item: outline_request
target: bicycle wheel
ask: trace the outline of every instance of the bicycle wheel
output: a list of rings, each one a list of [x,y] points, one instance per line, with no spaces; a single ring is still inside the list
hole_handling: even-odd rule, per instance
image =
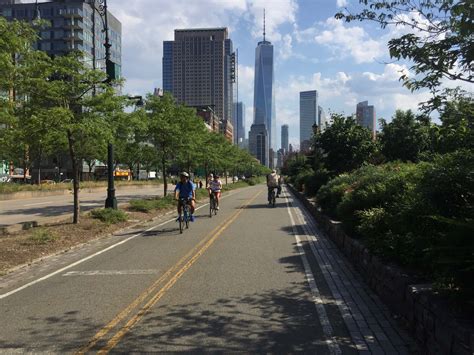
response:
[[[275,196],[275,192],[273,189],[272,193],[271,198],[272,196],[272,207],[275,207],[276,198]]]
[[[209,217],[212,218],[213,206],[214,201],[213,197],[210,197],[209,210]]]
[[[183,232],[183,217],[180,213],[179,218],[179,226],[180,234],[184,233]]]
[[[185,226],[187,230],[189,227],[189,221],[190,217],[189,210],[189,206],[186,206],[185,208],[185,212],[184,216]]]

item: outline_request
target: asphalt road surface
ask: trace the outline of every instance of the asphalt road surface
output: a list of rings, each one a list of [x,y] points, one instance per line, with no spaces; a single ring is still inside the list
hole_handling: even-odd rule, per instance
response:
[[[260,185],[225,193],[218,215],[209,218],[207,205],[202,205],[189,229],[180,234],[173,215],[129,231],[88,244],[0,278],[0,352],[15,353],[31,352],[74,353],[100,352],[104,353],[153,352],[210,352],[283,353],[304,352],[322,354],[342,354],[373,353],[408,354],[413,346],[410,338],[399,328],[386,309],[329,241],[325,239],[300,205],[285,188],[274,209],[267,205],[265,186]]]
[[[39,221],[47,219],[56,218],[72,215],[73,207],[73,197],[72,193],[68,195],[61,195],[9,200],[0,201],[0,226],[4,226],[36,220]],[[116,188],[116,196],[118,204],[126,203],[132,199],[136,199],[163,195],[163,185],[157,185],[155,186],[144,186],[139,188],[122,186]],[[79,195],[81,211],[85,211],[104,206],[107,195],[107,190],[105,186],[103,189],[98,189],[91,192],[81,191]],[[170,185],[169,187],[170,191],[174,186]]]

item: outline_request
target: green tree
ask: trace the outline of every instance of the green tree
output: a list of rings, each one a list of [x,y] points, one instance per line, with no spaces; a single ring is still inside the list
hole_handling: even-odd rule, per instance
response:
[[[35,95],[35,91],[46,78],[49,58],[45,53],[33,49],[33,44],[37,38],[36,30],[26,22],[14,21],[9,22],[0,16],[0,92],[4,94],[0,96],[0,124],[2,128],[0,132],[0,143],[2,147],[0,158],[19,163],[24,169],[25,179],[27,170],[31,165],[32,161],[31,152],[31,146],[40,135],[36,132],[27,129],[26,124],[30,119],[35,120],[42,114],[30,104],[30,98]]]
[[[341,173],[351,171],[359,167],[365,162],[370,162],[372,158],[377,150],[377,144],[373,141],[371,132],[366,128],[358,125],[354,119],[350,117],[345,117],[339,114],[332,114],[333,124],[325,129],[323,132],[317,132],[314,138],[313,143],[316,151],[321,154],[324,166],[332,175],[337,175]]]
[[[79,173],[81,166],[81,145],[86,144],[93,144],[93,141],[83,142],[84,137],[94,137],[99,131],[103,137],[109,138],[113,135],[110,122],[114,113],[120,105],[120,98],[116,96],[113,88],[104,84],[105,73],[88,68],[83,59],[83,54],[79,52],[73,52],[64,56],[55,57],[52,63],[52,73],[42,94],[43,106],[48,107],[50,119],[55,121],[54,131],[66,137],[68,144],[69,157],[72,165],[74,202],[73,223],[78,223],[80,207],[79,202]],[[95,87],[99,89],[96,97],[90,94]]]
[[[365,7],[360,13],[352,14],[347,10],[337,13],[335,17],[349,22],[354,21],[373,21],[377,23],[383,28],[390,26],[403,27],[410,32],[389,41],[388,46],[391,57],[398,60],[407,59],[414,63],[411,68],[415,75],[402,74],[401,79],[411,91],[427,87],[435,96],[426,105],[427,110],[436,109],[442,105],[451,91],[440,89],[442,79],[474,83],[472,62],[474,58],[474,27],[472,23],[474,5],[471,0],[426,0],[422,1],[406,0],[358,0]]]
[[[170,163],[177,154],[176,150],[180,145],[181,141],[180,137],[183,128],[182,121],[183,116],[182,112],[184,108],[176,104],[172,96],[167,94],[162,97],[159,97],[148,94],[145,106],[147,119],[148,135],[149,140],[156,149],[157,156],[161,164],[161,168],[164,186],[164,195],[167,196],[168,183],[167,180],[167,173]]]
[[[379,137],[381,145],[381,152],[389,161],[398,160],[415,162],[419,160],[420,154],[430,149],[430,125],[419,121],[411,110],[404,111],[397,110],[391,122],[387,123],[384,119],[381,120],[382,131]]]
[[[434,146],[437,152],[442,153],[454,152],[463,149],[474,150],[474,99],[467,96],[456,101],[448,102],[442,107],[440,116],[441,124],[442,125],[433,127],[434,132],[433,136],[435,141]]]

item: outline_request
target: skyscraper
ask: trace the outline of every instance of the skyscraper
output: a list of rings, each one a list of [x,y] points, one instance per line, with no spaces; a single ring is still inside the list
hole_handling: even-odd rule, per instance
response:
[[[289,128],[287,124],[285,124],[281,126],[281,147],[284,151],[286,154],[289,150]]]
[[[176,29],[174,35],[174,41],[166,41],[163,45],[163,90],[170,90],[178,102],[192,107],[211,107],[221,120],[232,120],[233,95],[232,64],[232,41],[228,37],[228,28],[210,28],[206,29]],[[172,83],[168,81],[172,76]]]
[[[163,41],[163,52],[162,63],[163,85],[163,92],[173,93],[173,41]]]
[[[300,150],[303,151],[308,150],[311,145],[311,138],[313,134],[313,125],[318,124],[318,94],[317,90],[308,91],[300,92]]]
[[[0,4],[0,14],[10,21],[15,19],[25,21],[32,21],[38,17],[49,21],[49,27],[42,27],[36,45],[38,49],[44,51],[53,56],[63,55],[74,50],[79,50],[83,52],[85,62],[94,68],[106,70],[104,41],[103,22],[99,15],[91,5],[89,0],[52,0],[36,3],[23,3],[11,0],[7,1],[3,0]],[[113,78],[119,78],[121,70],[121,38],[122,26],[120,21],[107,10],[110,50],[110,60],[108,70]]]
[[[364,101],[357,104],[356,111],[356,117],[358,124],[369,129],[372,133],[372,137],[375,138],[376,132],[375,133],[376,125],[376,116],[375,109],[373,105],[368,106],[368,101]]]
[[[275,114],[274,85],[273,45],[265,39],[265,18],[264,16],[263,41],[258,42],[255,53],[255,66],[254,89],[254,118],[253,123],[257,125],[264,125],[267,131],[268,141],[268,147],[276,153],[276,119]],[[274,161],[268,161],[267,166],[273,167],[275,163]]]
[[[242,102],[234,103],[233,115],[234,129],[234,144],[236,144],[240,147],[243,147],[245,140],[245,104]]]
[[[251,127],[249,134],[249,149],[252,155],[258,159],[262,165],[269,166],[270,153],[268,143],[268,131],[265,124],[256,124],[254,123]]]
[[[327,121],[325,112],[322,107],[318,105],[318,127],[321,131],[325,129]]]

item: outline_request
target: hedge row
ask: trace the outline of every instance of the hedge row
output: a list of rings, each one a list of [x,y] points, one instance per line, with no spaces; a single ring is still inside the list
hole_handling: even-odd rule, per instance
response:
[[[324,213],[342,222],[344,227],[349,234],[362,239],[372,252],[386,259],[424,272],[432,276],[439,288],[470,297],[474,296],[474,228],[473,220],[474,182],[474,154],[470,149],[434,157],[432,161],[415,164],[395,162],[377,166],[367,165],[351,173],[338,176],[320,188],[317,194],[317,200]]]

